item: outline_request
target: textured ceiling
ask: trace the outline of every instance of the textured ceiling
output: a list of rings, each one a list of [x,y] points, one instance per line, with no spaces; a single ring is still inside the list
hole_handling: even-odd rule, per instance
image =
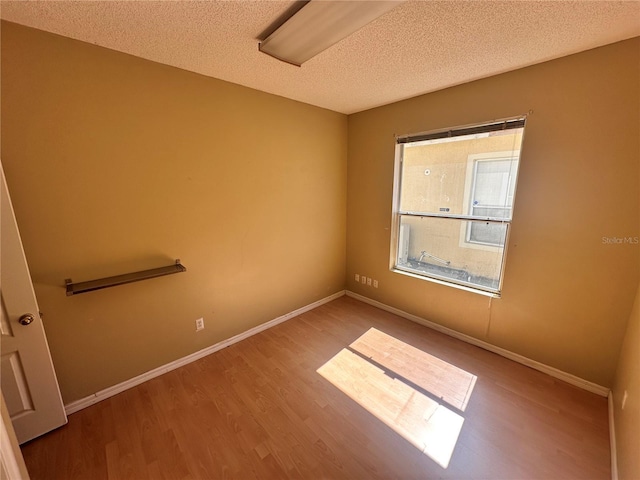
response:
[[[523,0],[501,1],[486,0],[466,1],[407,1],[298,68],[258,52],[257,37],[294,2],[290,1],[116,1],[4,1],[0,3],[2,19],[48,31],[198,73],[348,114],[596,47],[640,35],[640,1],[531,1]]]

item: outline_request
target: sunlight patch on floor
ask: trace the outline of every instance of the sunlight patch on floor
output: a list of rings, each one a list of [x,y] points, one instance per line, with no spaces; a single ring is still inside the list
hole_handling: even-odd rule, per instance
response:
[[[464,412],[472,393],[477,377],[468,372],[374,328],[373,327],[351,344],[350,348],[368,358],[392,372],[404,378],[458,410]]]
[[[375,328],[370,329],[318,369],[317,372],[339,389],[437,463],[444,468],[448,467],[464,422],[463,416],[457,412],[464,413],[472,394],[477,378],[472,374]]]

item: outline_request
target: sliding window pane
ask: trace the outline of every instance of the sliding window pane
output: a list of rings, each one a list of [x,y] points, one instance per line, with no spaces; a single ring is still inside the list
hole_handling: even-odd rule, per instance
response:
[[[515,190],[515,181],[523,132],[522,128],[509,130],[400,144],[402,150],[400,208],[401,212],[415,212],[440,215],[477,215],[476,207],[501,207],[506,210],[505,218],[511,219],[511,211]]]
[[[408,215],[400,215],[400,236],[396,268],[413,273],[472,287],[491,292],[499,292],[505,243],[508,230],[508,224],[430,217],[423,217]],[[478,244],[468,241],[468,232],[472,232],[491,245]]]

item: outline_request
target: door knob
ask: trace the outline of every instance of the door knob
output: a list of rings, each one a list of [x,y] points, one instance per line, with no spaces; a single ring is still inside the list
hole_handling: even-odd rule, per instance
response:
[[[32,314],[26,313],[28,314],[23,314],[18,320],[18,322],[22,325],[26,326],[30,324],[34,321],[34,317]]]

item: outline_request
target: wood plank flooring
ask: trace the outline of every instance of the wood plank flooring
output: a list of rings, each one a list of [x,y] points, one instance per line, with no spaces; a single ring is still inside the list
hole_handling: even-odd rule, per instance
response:
[[[225,349],[69,416],[69,424],[24,445],[22,450],[32,479],[272,479],[611,479],[606,399],[579,389],[534,370],[345,296]]]

